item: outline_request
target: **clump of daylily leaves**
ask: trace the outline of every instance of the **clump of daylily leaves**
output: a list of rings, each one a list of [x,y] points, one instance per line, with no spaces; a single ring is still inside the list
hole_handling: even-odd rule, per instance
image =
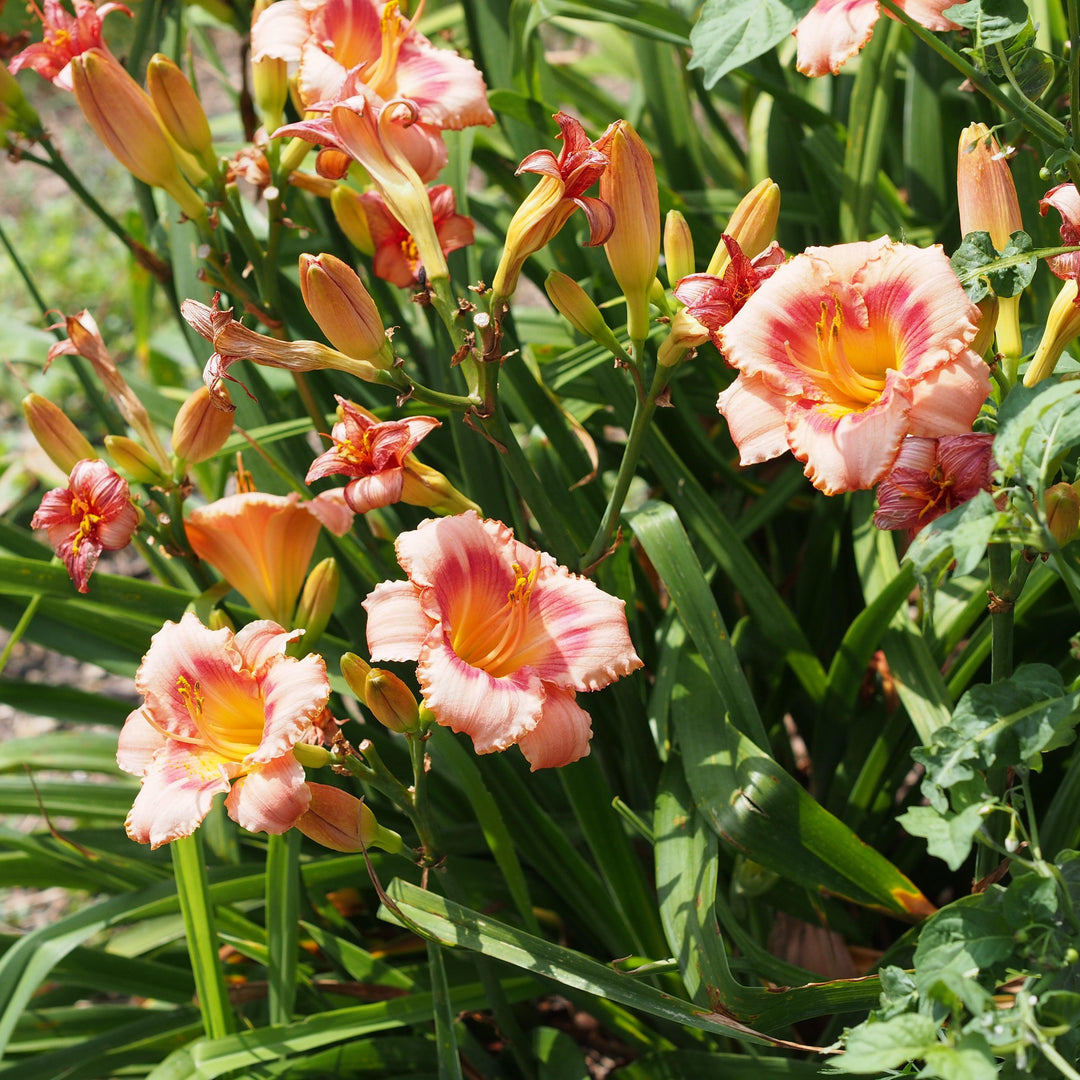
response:
[[[277,837],[298,833],[336,852],[408,851],[427,876],[443,856],[426,801],[429,739],[437,726],[467,735],[479,756],[519,748],[531,771],[561,768],[589,756],[595,723],[588,696],[622,680],[663,681],[634,609],[598,582],[624,538],[620,524],[654,419],[689,364],[714,365],[724,385],[701,425],[724,423],[744,468],[792,455],[824,496],[876,491],[875,527],[899,532],[920,579],[927,610],[944,575],[974,573],[989,545],[994,681],[1010,689],[969,694],[915,752],[925,801],[899,820],[955,870],[978,842],[1024,867],[1005,888],[988,879],[956,916],[1007,941],[1027,928],[1025,906],[1039,907],[1056,965],[1042,977],[1055,1008],[1040,1014],[1031,988],[999,1032],[991,995],[1009,973],[1006,950],[964,966],[946,957],[948,922],[910,881],[908,914],[930,914],[915,950],[916,973],[885,967],[880,1012],[848,1035],[840,1070],[871,1073],[922,1060],[926,1076],[979,1075],[1032,1046],[1065,1075],[1076,1076],[1055,1045],[1054,1017],[1075,1017],[1075,858],[1043,859],[1024,783],[1033,760],[1066,740],[1080,701],[1053,668],[1010,670],[1011,615],[1032,568],[1051,555],[1073,595],[1080,580],[1061,555],[1080,525],[1080,499],[1068,461],[1080,438],[1076,384],[1051,379],[1080,329],[1080,252],[1043,255],[1063,285],[1026,369],[1019,300],[1038,267],[1010,171],[1009,154],[982,123],[959,134],[957,180],[962,246],[955,256],[885,236],[788,252],[776,240],[782,192],[770,178],[747,191],[700,263],[688,218],[674,208],[663,219],[655,162],[635,126],[617,117],[594,138],[568,110],[554,113],[560,148],[536,147],[516,168],[537,178],[508,220],[489,282],[454,282],[447,257],[474,245],[477,227],[439,177],[451,154],[445,135],[497,123],[478,67],[419,33],[423,1],[409,15],[374,0],[285,0],[256,4],[251,29],[251,92],[260,127],[237,154],[221,157],[194,85],[169,57],[151,59],[144,89],[105,43],[104,18],[132,12],[122,4],[44,2],[44,37],[13,56],[9,72],[29,68],[71,93],[97,138],[134,177],[170,198],[197,240],[203,296],[181,297],[180,315],[205,344],[203,382],[179,403],[167,446],[88,310],[66,317],[48,357],[83,356],[123,428],[105,436],[102,453],[56,405],[37,393],[23,401],[29,429],[68,482],[45,493],[33,518],[80,594],[89,594],[99,558],[136,543],[163,580],[190,591],[189,609],[154,632],[134,680],[140,699],[119,733],[118,766],[142,781],[125,824],[130,839],[154,848],[193,838],[223,794],[225,813],[245,831]],[[580,209],[589,247],[602,247],[626,317],[617,331],[581,282],[553,268],[545,281],[550,303],[622,376],[634,400],[618,469],[605,478],[600,522],[583,537],[558,534],[530,499],[519,435],[502,417],[502,367],[524,362],[509,345],[525,269],[549,252]],[[250,467],[268,448],[235,426],[236,399],[267,393],[266,372],[240,380],[244,361],[293,378],[318,441],[285,495],[259,490]],[[485,515],[485,492],[422,461],[436,431],[461,417],[465,436],[495,445],[520,492],[517,528]],[[796,25],[798,72],[835,75],[872,35],[879,5],[817,3]],[[283,188],[312,193],[356,254],[352,263],[327,250],[295,254],[295,296],[283,295],[275,254],[307,234],[284,214]],[[361,519],[375,540],[391,541],[401,576],[376,583],[342,615],[343,547]],[[377,299],[405,289],[440,335],[440,379],[424,381],[414,341],[389,324]],[[352,746],[346,722],[366,714],[407,741],[413,776],[403,782],[368,739]],[[1063,248],[1080,243],[1080,199],[1074,177],[1047,190],[1037,210],[1060,215]],[[954,5],[934,2],[886,11],[931,32],[960,29]],[[240,448],[227,495],[205,497],[205,467]],[[357,635],[331,671],[319,644],[336,616]],[[267,211],[266,241],[254,238],[236,182],[242,178]],[[365,799],[375,791],[391,803],[413,830],[406,837],[380,824]],[[32,120],[13,90],[3,92],[5,132],[28,132]],[[1012,725],[1009,692],[1042,721],[989,737],[986,722]],[[420,523],[388,535],[381,511],[402,505],[422,510]],[[289,338],[283,315],[291,302],[321,339]],[[341,391],[318,401],[308,374],[331,373]],[[132,241],[137,260],[166,278],[151,254]],[[720,997],[708,997],[711,1013],[736,1017]]]

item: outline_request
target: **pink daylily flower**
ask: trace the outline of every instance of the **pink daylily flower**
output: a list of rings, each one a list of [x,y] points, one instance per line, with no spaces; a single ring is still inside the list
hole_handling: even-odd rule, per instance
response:
[[[882,11],[877,0],[819,0],[793,31],[798,40],[797,71],[811,77],[838,73],[843,65],[869,42]],[[940,31],[960,28],[945,16],[944,11],[954,5],[955,0],[897,0],[898,6],[915,21],[931,30]]]
[[[784,261],[785,253],[775,241],[767,249],[752,260],[745,255],[736,240],[725,234],[721,237],[730,255],[730,261],[722,277],[705,273],[696,273],[680,279],[673,291],[677,299],[685,305],[686,312],[700,323],[715,345],[719,346],[718,330],[730,321],[762,283],[769,278]]]
[[[1045,217],[1050,207],[1057,210],[1063,219],[1059,230],[1062,244],[1070,246],[1080,245],[1080,194],[1073,183],[1062,183],[1051,189],[1039,202],[1040,214]],[[1057,276],[1065,280],[1080,280],[1080,251],[1052,257],[1046,260],[1048,268]]]
[[[43,42],[32,44],[12,58],[8,66],[12,75],[23,68],[33,69],[60,89],[72,91],[71,60],[92,48],[107,51],[102,38],[103,18],[112,11],[122,11],[131,18],[132,11],[122,3],[108,2],[97,7],[89,0],[74,0],[75,16],[71,15],[58,0],[44,0],[44,12],[33,4],[33,9],[43,21]]]
[[[128,716],[119,739],[117,762],[123,770],[142,777],[142,786],[124,825],[130,839],[157,847],[193,833],[207,815],[215,794],[227,792],[225,806],[229,816],[248,831],[280,834],[293,827],[308,808],[311,798],[302,767],[291,751],[296,744],[322,742],[320,724],[330,693],[324,659],[312,653],[300,660],[283,655],[291,635],[272,621],[253,622],[234,635],[229,629],[209,630],[193,613],[186,613],[179,623],[169,622],[155,635],[136,675],[136,690],[144,696],[144,704]]]
[[[314,460],[305,479],[306,484],[331,474],[344,474],[354,478],[344,488],[344,499],[352,511],[359,514],[400,501],[403,493],[406,470],[405,458],[440,422],[430,416],[411,417],[401,421],[380,422],[350,401],[335,395],[340,407],[342,419],[334,425],[330,437],[335,445]]]
[[[929,522],[973,498],[979,491],[991,489],[992,477],[997,466],[992,456],[993,435],[985,433],[968,433],[935,438],[913,437],[905,438],[895,463],[877,487],[879,507],[874,516],[874,525],[880,529],[906,529],[911,539]]]
[[[416,241],[389,209],[384,198],[376,190],[360,195],[375,250],[372,270],[379,277],[399,287],[408,288],[418,282],[421,265]],[[456,199],[453,189],[447,185],[437,185],[428,191],[436,235],[444,255],[474,243],[474,223],[470,217],[456,213]]]
[[[46,530],[50,544],[58,557],[62,559],[73,582],[80,593],[87,593],[89,579],[103,550],[119,550],[127,546],[139,522],[138,512],[131,501],[127,482],[101,459],[85,459],[76,463],[70,474],[68,487],[48,490],[31,521],[32,528]]]
[[[815,486],[827,494],[872,487],[892,467],[906,435],[935,436],[968,432],[990,389],[987,365],[970,346],[978,331],[979,310],[965,295],[940,246],[923,249],[882,239],[807,250],[778,269],[719,333],[721,350],[740,375],[719,397],[717,407],[726,418],[743,465],[769,460],[791,449]]]
[[[185,520],[185,532],[194,553],[215,568],[230,585],[243,596],[260,617],[286,626],[290,623],[322,526],[341,536],[351,528],[353,514],[339,489],[302,501],[296,492],[284,496],[249,490],[230,495],[191,512]]]
[[[469,512],[452,517],[428,520],[415,531],[400,534],[394,547],[409,580],[383,582],[363,603],[368,615],[367,635],[372,661],[418,661],[417,676],[425,705],[440,724],[470,735],[478,754],[501,750],[517,744],[534,769],[565,765],[589,754],[590,717],[575,701],[576,692],[600,689],[643,665],[631,644],[622,601],[603,592],[591,581],[570,573],[550,556],[517,542],[506,525]]]

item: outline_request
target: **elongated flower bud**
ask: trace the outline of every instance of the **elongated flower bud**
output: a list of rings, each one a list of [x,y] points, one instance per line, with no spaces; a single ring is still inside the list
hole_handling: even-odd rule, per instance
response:
[[[164,485],[168,479],[162,471],[154,456],[137,442],[125,436],[107,435],[104,440],[105,448],[120,472],[130,479],[146,485]]]
[[[222,448],[232,431],[233,423],[233,410],[223,408],[223,404],[230,404],[227,388],[219,386],[217,395],[222,404],[214,404],[209,390],[204,384],[191,394],[178,411],[172,431],[172,447],[176,457],[191,464],[197,464],[211,458]]]
[[[1064,546],[1074,535],[1080,522],[1080,496],[1072,484],[1061,482],[1050,487],[1045,491],[1044,502],[1048,529],[1058,546]]]
[[[320,561],[310,572],[302,590],[294,619],[294,626],[305,630],[304,635],[298,642],[304,653],[311,652],[322,635],[333,613],[340,586],[340,573],[336,560],[331,556]]]
[[[740,202],[730,219],[724,233],[735,240],[746,257],[751,260],[766,250],[774,237],[779,216],[780,202],[780,188],[770,179],[765,179],[753,188]],[[721,238],[705,272],[711,275],[722,276],[730,260],[728,249]]]
[[[17,81],[4,64],[0,62],[0,147],[11,145],[7,133],[13,131],[29,137],[41,131],[40,119],[35,109],[30,105]]]
[[[344,852],[357,852],[367,847],[377,847],[392,853],[400,851],[403,843],[400,835],[379,825],[373,813],[362,801],[342,790],[326,785],[308,782],[311,798],[308,809],[297,821],[296,828],[309,838],[329,849]]]
[[[632,341],[640,341],[647,337],[649,329],[649,311],[648,294],[657,272],[661,234],[658,188],[653,160],[640,136],[626,120],[618,120],[601,141],[609,159],[609,165],[599,178],[599,198],[614,210],[614,227],[604,246],[612,270],[626,299],[628,332]]]
[[[201,198],[183,177],[149,97],[112,55],[100,49],[90,49],[74,58],[71,63],[73,87],[76,99],[87,121],[104,144],[123,166],[137,178],[150,185],[161,188],[174,198],[188,218],[199,219],[205,216],[206,208]]]
[[[657,361],[660,365],[668,367],[674,366],[684,358],[689,350],[697,347],[709,340],[709,331],[683,307],[671,320],[669,333],[657,350]]]
[[[367,707],[381,724],[389,730],[398,733],[411,733],[417,731],[419,726],[419,708],[415,696],[405,683],[390,671],[372,667],[367,674],[365,684],[365,697]]]
[[[985,356],[994,339],[1000,305],[998,298],[992,293],[988,293],[978,305],[981,315],[978,332],[970,347],[978,356]]]
[[[430,509],[442,515],[458,514],[470,510],[480,511],[480,507],[457,489],[443,473],[418,461],[413,454],[409,454],[403,464],[404,474],[401,502]]]
[[[89,442],[60,408],[39,394],[32,393],[23,398],[22,407],[27,423],[35,439],[47,455],[65,475],[70,473],[78,461],[97,458],[97,453]]]
[[[393,356],[378,309],[354,270],[335,256],[326,253],[318,255],[301,254],[299,264],[300,286],[306,306],[330,342],[341,352],[354,358],[371,362],[382,368],[390,368],[393,363]]]
[[[551,271],[545,282],[545,289],[554,307],[582,334],[617,355],[622,355],[622,351],[616,338],[594,302],[579,284],[567,275],[557,271]]]
[[[685,218],[678,210],[670,210],[665,218],[664,237],[664,250],[667,276],[670,287],[674,288],[679,280],[694,273],[695,263],[693,238]]]
[[[343,678],[354,695],[362,704],[367,705],[366,688],[367,676],[371,669],[369,664],[356,654],[349,652],[343,655],[340,661],[340,667]]]
[[[167,134],[185,151],[193,155],[209,173],[217,169],[209,123],[201,102],[190,82],[178,66],[164,54],[158,53],[150,60],[147,70],[147,83],[149,92],[158,116]]]
[[[1078,289],[1075,279],[1064,282],[1053,304],[1040,342],[1025,373],[1023,381],[1025,386],[1031,387],[1052,373],[1067,345],[1080,334],[1080,307],[1077,303]]]
[[[370,256],[374,254],[375,248],[364,204],[360,194],[343,184],[336,184],[329,199],[336,222],[352,245],[364,254]]]

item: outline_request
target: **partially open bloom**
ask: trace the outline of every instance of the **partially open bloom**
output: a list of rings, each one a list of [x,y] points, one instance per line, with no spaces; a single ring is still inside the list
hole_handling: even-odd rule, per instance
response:
[[[881,13],[877,0],[819,0],[793,31],[798,40],[797,68],[802,74],[813,77],[830,73],[837,74],[843,65],[869,42]],[[898,6],[916,22],[934,31],[958,29],[958,25],[945,17],[944,11],[954,5],[954,0],[897,0]]]
[[[335,473],[354,477],[345,488],[345,501],[354,512],[361,513],[401,501],[404,485],[406,456],[441,422],[428,416],[411,417],[401,421],[380,422],[353,403],[337,395],[341,418],[333,427],[330,437],[335,445],[312,463],[305,479],[306,484]]]
[[[356,272],[341,260],[330,254],[311,255],[304,253],[299,258],[299,276],[301,291],[308,310],[330,342],[343,353],[368,360],[378,358],[378,366],[392,366],[393,357],[379,311]]]
[[[8,67],[13,74],[25,67],[32,69],[61,89],[72,91],[71,60],[91,48],[105,49],[101,28],[105,16],[113,11],[122,11],[131,18],[132,12],[124,4],[109,2],[96,7],[90,0],[74,0],[75,16],[71,15],[58,0],[44,0],[44,10],[36,9],[43,24],[43,42],[32,44],[12,58]]]
[[[1059,229],[1062,245],[1069,246],[1080,245],[1080,197],[1074,184],[1064,183],[1052,188],[1040,201],[1040,215],[1045,216],[1051,207],[1057,210],[1063,219]],[[1080,251],[1051,257],[1047,261],[1047,267],[1057,276],[1066,280],[1080,278]]]
[[[1063,546],[1070,541],[1075,534],[1080,523],[1080,495],[1075,486],[1066,482],[1059,482],[1046,490],[1044,497],[1044,505],[1047,529],[1057,544]]]
[[[590,717],[575,701],[576,692],[600,689],[641,666],[629,637],[622,601],[602,592],[594,583],[559,566],[551,556],[518,543],[505,525],[470,513],[429,521],[396,539],[396,553],[409,580],[380,583],[363,603],[368,614],[367,635],[372,660],[418,660],[417,675],[425,706],[440,724],[470,735],[479,754],[518,745],[534,769],[568,764],[589,753]]]
[[[1080,290],[1077,279],[1067,279],[1061,287],[1053,303],[1044,328],[1043,334],[1024,376],[1023,382],[1026,387],[1034,386],[1053,372],[1066,347],[1080,335]]]
[[[761,181],[742,198],[731,215],[706,269],[707,275],[724,276],[731,259],[731,251],[724,237],[729,237],[736,242],[744,255],[752,261],[771,247],[776,231],[781,203],[780,187],[770,178],[766,178]]]
[[[284,496],[255,491],[241,491],[194,510],[185,520],[186,535],[194,552],[220,572],[224,579],[242,595],[261,618],[269,618],[284,626],[290,625],[320,530],[324,525],[337,535],[343,535],[351,527],[352,513],[340,499],[340,492],[328,492],[309,500],[301,500],[296,492]]]
[[[231,433],[233,425],[232,412],[214,404],[209,390],[204,384],[191,394],[181,406],[174,421],[172,436],[173,453],[180,459],[190,464],[197,464],[214,456],[222,447]],[[222,386],[218,392],[227,397],[227,390]]]
[[[273,57],[298,66],[297,85],[303,109],[310,110],[358,92],[346,87],[347,76],[363,85],[365,95],[378,109],[393,99],[409,99],[417,110],[417,124],[394,133],[404,151],[425,179],[432,179],[447,161],[440,131],[494,123],[482,77],[472,62],[451,51],[437,48],[415,28],[424,7],[422,2],[408,22],[401,16],[396,2],[385,3],[380,0],[279,0],[260,11],[252,26],[252,53],[255,64]]]
[[[421,263],[416,241],[389,209],[384,199],[378,192],[372,191],[359,196],[366,218],[374,253],[373,271],[379,277],[399,287],[407,288],[418,282]],[[444,255],[474,243],[474,224],[471,218],[456,212],[456,199],[453,189],[446,185],[437,185],[428,191],[437,239]]]
[[[321,743],[319,723],[330,695],[324,659],[311,653],[300,661],[283,654],[291,635],[270,620],[251,623],[235,635],[228,629],[210,630],[189,612],[179,623],[169,622],[155,635],[136,675],[136,690],[144,696],[144,704],[129,715],[120,736],[117,758],[120,768],[143,778],[141,788],[124,825],[130,839],[156,847],[193,833],[207,815],[215,794],[228,792],[224,805],[231,818],[250,831],[281,834],[294,826],[312,800],[301,765],[291,751],[297,743]]]
[[[521,270],[527,258],[544,247],[558,234],[576,208],[580,207],[585,214],[590,227],[589,246],[604,244],[610,236],[615,224],[615,216],[611,206],[600,198],[586,196],[585,192],[598,180],[608,166],[608,157],[604,150],[608,132],[592,143],[579,122],[567,114],[559,112],[554,117],[561,129],[559,137],[564,143],[558,157],[546,149],[537,150],[522,161],[516,172],[540,172],[541,178],[516,211],[508,227],[504,251],[493,281],[493,293],[503,301],[514,293]]]
[[[990,489],[996,465],[992,457],[993,436],[988,433],[968,433],[931,438],[912,436],[904,439],[894,464],[878,485],[877,492],[879,507],[874,516],[874,524],[880,529],[906,529],[911,538],[929,522],[971,499],[980,491]]]
[[[80,593],[88,593],[88,582],[102,551],[123,549],[129,543],[139,521],[138,513],[131,501],[127,482],[100,459],[78,461],[72,469],[67,487],[54,489],[45,494],[31,521],[32,528],[46,530],[50,544],[58,557],[62,559],[72,580]]]
[[[968,432],[990,388],[987,366],[969,345],[977,335],[979,312],[964,293],[940,247],[922,249],[882,239],[807,250],[780,267],[720,332],[720,349],[740,375],[717,400],[744,465],[769,460],[789,449],[805,464],[805,474],[826,494],[871,487],[889,471],[906,435],[934,436]]]
[[[400,835],[379,825],[373,813],[363,801],[338,788],[316,783],[309,783],[310,802],[308,808],[296,822],[296,828],[309,838],[329,849],[344,852],[355,852],[374,846],[392,853],[402,850],[402,840]]]

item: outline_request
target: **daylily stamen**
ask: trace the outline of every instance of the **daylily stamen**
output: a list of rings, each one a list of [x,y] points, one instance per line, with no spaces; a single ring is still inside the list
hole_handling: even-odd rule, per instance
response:
[[[535,566],[526,573],[517,562],[511,565],[515,575],[515,584],[508,592],[507,603],[477,627],[465,627],[465,637],[453,639],[455,652],[470,664],[498,677],[516,669],[513,662],[527,632],[529,604],[540,563],[539,553]],[[502,632],[493,643],[491,637],[501,626]]]

